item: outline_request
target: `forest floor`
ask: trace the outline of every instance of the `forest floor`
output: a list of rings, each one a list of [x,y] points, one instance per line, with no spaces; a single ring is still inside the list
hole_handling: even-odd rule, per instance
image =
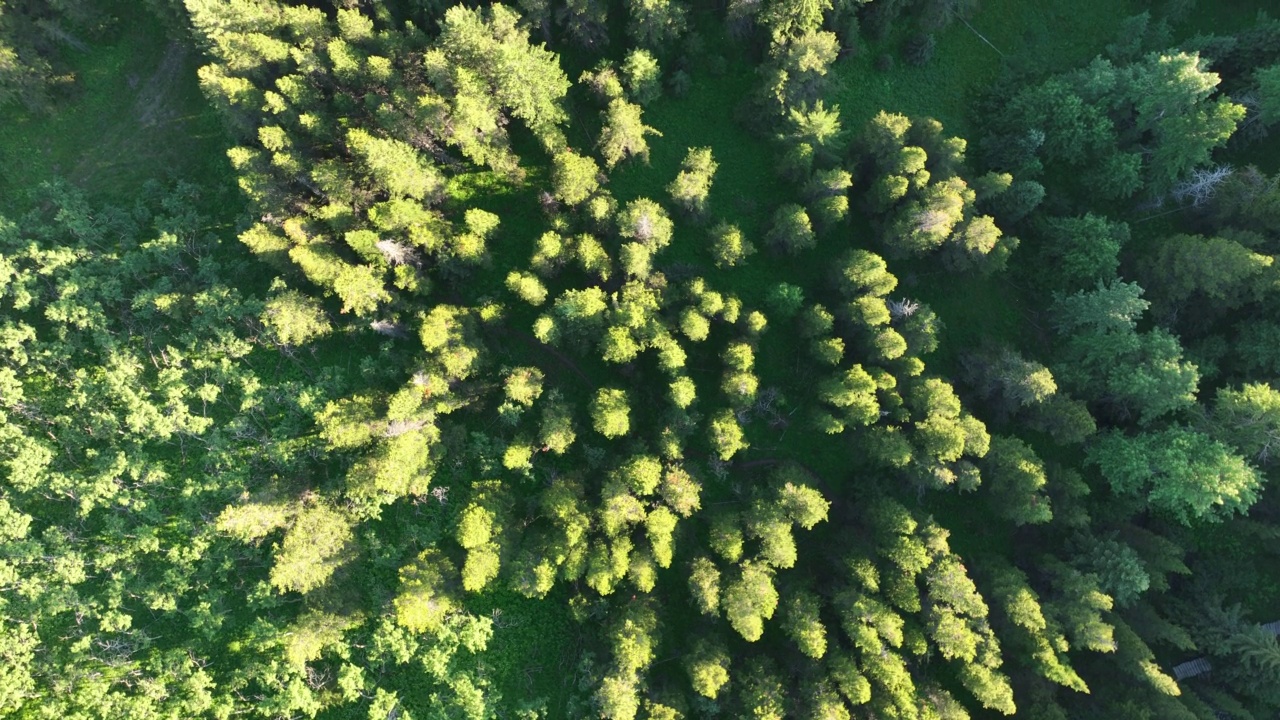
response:
[[[205,188],[203,209],[228,252],[247,254],[229,235],[245,208],[224,153],[229,143],[197,83],[198,54],[180,44],[157,42],[165,31],[138,3],[112,2],[113,21],[87,49],[67,57],[77,79],[58,112],[40,117],[17,111],[0,112],[0,212],[20,212],[27,202],[23,188],[63,176],[100,201],[125,202],[146,180],[187,180]],[[1136,0],[985,0],[975,16],[940,35],[934,60],[921,68],[898,61],[890,71],[875,70],[872,63],[901,38],[866,47],[837,64],[828,102],[840,106],[845,128],[854,131],[880,110],[939,118],[952,136],[975,137],[982,120],[968,114],[973,97],[999,79],[1003,65],[1030,72],[1054,72],[1077,66],[1103,51],[1124,18],[1142,9]],[[719,167],[711,197],[711,216],[732,218],[760,248],[770,213],[794,191],[773,172],[774,155],[764,141],[730,120],[757,79],[746,63],[729,62],[725,74],[694,73],[692,90],[683,98],[664,97],[645,109],[645,121],[665,134],[651,140],[650,165],[631,164],[614,172],[610,188],[621,202],[640,197],[662,198],[689,147],[714,146]],[[581,641],[563,602],[535,602],[499,590],[482,594],[471,609],[495,616],[497,631],[485,659],[495,689],[514,698],[544,697],[555,714],[573,693]],[[1011,281],[936,274],[907,266],[890,268],[902,283],[894,296],[906,294],[929,303],[945,322],[940,351],[929,360],[931,369],[950,375],[956,367],[954,350],[989,338],[1016,340],[1036,334],[1033,318]],[[784,275],[808,288],[825,287],[828,264],[811,257],[752,263],[711,283],[758,308],[771,278]],[[487,200],[501,205],[504,230],[511,235],[498,252],[527,259],[542,222],[532,192],[516,191]],[[1268,0],[1203,0],[1179,32],[1229,31],[1248,22]],[[707,266],[705,226],[679,218],[676,241],[659,262]],[[973,555],[1008,539],[985,536],[983,518],[948,518],[958,552]],[[790,378],[792,384],[808,382],[791,375],[784,347],[760,352],[762,378]],[[803,442],[780,436],[752,438],[762,456],[786,443],[788,456],[809,457]],[[871,246],[872,229],[854,222],[853,235],[825,247]],[[929,501],[938,514],[973,514],[973,510],[954,510],[948,497]],[[820,475],[838,474],[842,468],[816,456],[808,461]],[[1273,171],[1280,155],[1280,142],[1273,139],[1261,164]],[[710,51],[733,52],[725,39],[709,31]],[[477,292],[498,292],[497,277],[484,279]],[[590,365],[572,370],[590,380],[600,372]],[[765,335],[765,344],[785,342],[787,334]],[[456,202],[467,194],[461,182],[453,193]],[[482,182],[484,174],[475,174],[464,182]],[[519,265],[499,258],[497,268]],[[693,368],[711,377],[712,368]]]

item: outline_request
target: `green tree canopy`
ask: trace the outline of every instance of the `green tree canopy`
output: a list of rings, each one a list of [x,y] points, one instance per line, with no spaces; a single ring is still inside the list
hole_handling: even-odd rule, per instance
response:
[[[1181,426],[1174,426],[1164,430],[1129,436],[1113,431],[1104,435],[1089,450],[1088,458],[1118,494],[1143,496],[1152,508],[1186,524],[1196,521],[1220,521],[1234,514],[1246,511],[1256,500],[1262,481],[1260,473],[1226,446],[1206,435]]]

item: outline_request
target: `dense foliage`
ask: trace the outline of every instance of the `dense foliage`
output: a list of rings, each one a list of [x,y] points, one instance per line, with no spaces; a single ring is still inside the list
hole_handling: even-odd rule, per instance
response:
[[[489,3],[152,0],[144,9],[0,1],[0,105],[23,122],[77,111],[75,52],[109,40],[122,12],[202,58],[193,78],[225,130],[226,176],[201,180],[163,173],[108,200],[70,180],[32,181],[0,208],[0,715],[24,718],[684,718],[964,720],[970,717],[1260,719],[1280,713],[1279,586],[1280,521],[1270,480],[1280,444],[1279,180],[1231,158],[1269,156],[1268,128],[1280,119],[1280,24],[1263,16],[1232,35],[1194,35],[1181,2],[1128,18],[1082,67],[1036,67],[1012,60],[968,109],[980,128],[968,142],[930,116],[883,109],[851,117],[835,101],[845,83],[869,82],[841,57],[896,48],[909,66],[927,65],[938,46],[982,16],[970,0],[731,1],[714,9],[678,0]],[[712,86],[739,78],[733,109],[711,102]],[[760,156],[772,175],[743,177]]]

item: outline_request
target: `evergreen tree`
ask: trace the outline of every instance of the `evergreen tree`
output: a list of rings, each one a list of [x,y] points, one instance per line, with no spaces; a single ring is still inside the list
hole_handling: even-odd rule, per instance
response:
[[[599,137],[598,148],[607,168],[612,169],[621,161],[630,157],[639,157],[648,163],[648,144],[645,136],[652,135],[662,136],[657,130],[643,124],[640,105],[631,104],[621,99],[614,99],[609,105],[604,114],[604,126]]]
[[[695,216],[701,216],[705,211],[712,180],[718,166],[713,159],[710,148],[691,148],[683,161],[680,172],[668,188],[673,201]]]
[[[1050,499],[1041,492],[1047,481],[1043,465],[1032,449],[1023,442],[1015,438],[992,437],[990,449],[983,462],[984,476],[992,491],[998,513],[1020,525],[1031,523],[1045,523],[1052,519]]]
[[[630,431],[630,411],[627,395],[624,390],[610,388],[598,390],[591,404],[591,412],[593,424],[596,431],[608,438],[616,438],[624,436]]]
[[[1096,466],[1115,492],[1124,495],[1143,494],[1151,507],[1185,524],[1198,520],[1220,520],[1233,514],[1246,511],[1256,500],[1261,481],[1259,472],[1221,443],[1186,427],[1174,426],[1164,430],[1128,437],[1114,431],[1104,434],[1089,451],[1088,461]]]
[[[802,206],[794,204],[782,205],[774,214],[772,225],[767,237],[770,244],[790,255],[794,255],[816,246],[816,239],[809,216]]]

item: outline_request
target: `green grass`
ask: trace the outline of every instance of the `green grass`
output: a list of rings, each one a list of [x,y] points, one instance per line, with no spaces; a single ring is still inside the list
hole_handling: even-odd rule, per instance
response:
[[[574,622],[567,611],[568,594],[562,586],[550,596],[542,600],[527,599],[507,590],[487,592],[469,605],[469,611],[493,617],[495,631],[482,660],[486,672],[506,701],[513,706],[526,701],[545,701],[550,717],[567,717],[566,707],[574,694],[578,659],[591,629]]]
[[[883,42],[869,44],[834,67],[835,87],[828,95],[829,101],[840,105],[847,127],[857,129],[881,110],[916,116],[937,117],[952,134],[975,139],[982,122],[969,116],[969,101],[999,78],[1003,60],[1013,67],[1035,72],[1064,70],[1089,61],[1110,42],[1121,20],[1139,11],[1132,0],[1077,2],[1069,0],[984,0],[967,25],[957,21],[938,37],[934,58],[922,67],[905,63],[896,51],[903,39],[901,32]],[[895,56],[894,68],[886,72],[874,69],[875,59],[885,52]]]
[[[225,218],[234,215],[242,205],[225,153],[227,143],[218,120],[201,93],[195,75],[199,60],[195,50],[166,42],[166,29],[139,3],[112,0],[104,4],[103,23],[88,51],[67,50],[64,60],[75,80],[56,98],[54,109],[45,115],[11,107],[0,114],[0,209],[21,206],[26,189],[57,177],[66,178],[100,201],[128,202],[146,180],[193,180],[222,193],[208,202],[207,212]]]

